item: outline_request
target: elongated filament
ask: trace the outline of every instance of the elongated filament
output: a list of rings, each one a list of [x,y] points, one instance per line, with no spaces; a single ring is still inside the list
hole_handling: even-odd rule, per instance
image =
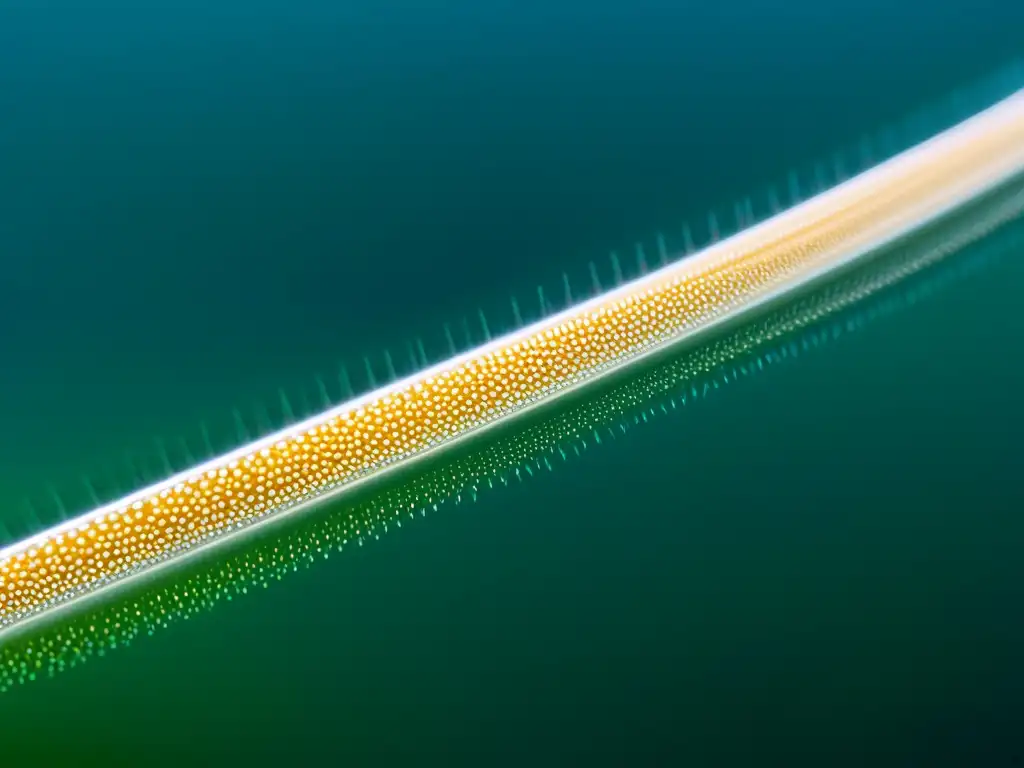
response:
[[[958,207],[1024,170],[1024,94],[1023,90],[978,115],[844,183],[705,250],[539,322],[106,505],[0,551],[0,626],[5,626],[186,553],[262,521],[339,492],[395,466],[422,457],[486,427],[749,310],[852,261]],[[271,309],[263,322],[274,322]]]

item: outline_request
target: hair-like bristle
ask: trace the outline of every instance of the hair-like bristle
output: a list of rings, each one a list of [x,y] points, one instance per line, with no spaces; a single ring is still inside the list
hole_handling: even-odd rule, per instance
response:
[[[1020,186],[992,203],[975,219],[948,223],[856,271],[842,275],[791,302],[753,318],[724,334],[621,378],[581,402],[529,422],[463,452],[450,455],[353,500],[342,514],[309,515],[228,551],[215,560],[201,560],[133,589],[120,590],[45,622],[7,634],[0,646],[0,691],[73,668],[95,656],[264,588],[347,548],[360,546],[444,506],[477,501],[481,494],[535,477],[648,423],[681,412],[737,382],[769,370],[783,362],[824,347],[886,315],[905,308],[1001,258],[1016,254],[1024,241],[1024,227],[1019,220],[997,236],[972,247],[970,243],[1017,216],[1024,207],[1024,190]],[[958,258],[945,260],[945,256],[968,245],[968,250]]]
[[[961,92],[940,110],[919,112],[896,129],[882,132],[880,138],[860,137],[856,143],[856,155],[860,163],[878,163],[888,158],[908,144],[907,137],[917,140],[940,127],[953,124],[978,105]],[[838,153],[827,162],[817,162],[806,176],[794,169],[787,176],[788,201],[780,200],[774,186],[769,188],[764,206],[756,205],[751,197],[742,198],[733,208],[737,228],[749,227],[757,219],[756,210],[784,210],[798,203],[807,188],[823,190],[833,187],[851,173],[850,154]],[[154,463],[129,458],[130,485],[137,488],[174,473],[175,465],[162,438],[155,438]],[[261,402],[255,409],[255,422],[248,421],[237,406],[231,410],[234,438],[225,440],[227,444],[244,445],[271,432],[275,425]],[[91,482],[86,482],[82,501],[65,502],[64,497],[51,487],[48,494],[58,522],[68,520],[75,510],[94,505],[98,494]],[[992,94],[1002,97],[1021,83],[1021,69],[1018,63],[1009,77],[1005,75],[985,92],[990,102]],[[707,239],[713,243],[724,237],[717,213],[713,208],[706,216]],[[296,413],[284,389],[278,391],[283,424],[296,424]],[[682,230],[682,242],[676,258],[685,258],[696,249],[691,226],[687,223]],[[339,375],[343,402],[357,395],[344,365]],[[615,285],[622,285],[628,278],[615,251],[610,258]],[[200,426],[203,447],[207,457],[216,456],[220,450],[213,443],[205,423]],[[370,356],[363,358],[368,390],[376,389],[378,384]],[[596,296],[604,292],[596,264],[589,262],[590,282]],[[553,311],[540,284],[537,289],[539,312],[543,318]],[[390,382],[399,378],[389,351],[384,349],[384,368]],[[662,260],[671,264],[669,245],[660,233],[657,237],[657,250]],[[443,328],[450,356],[460,353],[448,323]],[[646,267],[643,245],[637,244],[635,249],[638,272],[642,274]],[[47,523],[40,519],[28,519],[36,513],[26,513],[29,532],[41,530]],[[516,328],[523,328],[524,320],[514,296],[511,301]],[[567,307],[573,305],[573,293],[567,273],[563,277]],[[427,366],[427,356],[423,340],[416,339],[422,366]],[[467,346],[473,343],[467,317],[462,316]],[[480,317],[485,339],[491,339],[491,333],[481,308]],[[323,402],[331,403],[322,380],[316,381]],[[185,444],[185,464],[177,465],[182,469],[195,465]]]

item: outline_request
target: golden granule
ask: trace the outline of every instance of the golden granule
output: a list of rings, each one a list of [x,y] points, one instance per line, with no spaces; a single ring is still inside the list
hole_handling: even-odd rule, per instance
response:
[[[998,183],[1024,167],[1024,96],[1016,96],[962,125],[818,197],[696,255],[431,370],[340,409],[335,409],[271,438],[0,552],[0,627],[141,570],[276,513],[308,501],[464,435],[613,368],[846,261]]]

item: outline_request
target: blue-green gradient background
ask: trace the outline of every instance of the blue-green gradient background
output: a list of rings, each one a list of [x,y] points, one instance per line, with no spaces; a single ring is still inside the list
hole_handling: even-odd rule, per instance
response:
[[[661,4],[653,2],[438,3],[14,3],[0,5],[0,519],[19,531],[24,495],[46,500],[46,483],[64,487],[136,452],[134,463],[157,473],[152,446],[285,387],[312,395],[312,376],[410,338],[514,293],[527,296],[606,253],[744,194],[989,71],[1021,51],[1024,7],[1008,1]],[[0,698],[0,757],[17,765],[208,763],[380,764],[1013,765],[1021,744],[1020,504],[1021,268],[1013,258],[939,300],[619,444],[543,479],[342,558],[257,599],[156,637],[81,670]]]

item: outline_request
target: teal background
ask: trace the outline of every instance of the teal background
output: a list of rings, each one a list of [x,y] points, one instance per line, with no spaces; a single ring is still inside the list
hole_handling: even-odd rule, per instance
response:
[[[0,12],[0,328],[0,517],[14,532],[27,528],[21,498],[32,496],[45,523],[56,519],[44,486],[54,483],[72,507],[78,475],[160,474],[152,439],[173,440],[287,386],[296,404],[313,397],[312,376],[390,347],[484,306],[497,319],[511,291],[529,300],[541,280],[555,293],[562,270],[584,275],[586,262],[746,193],[987,72],[1018,52],[1024,11],[1008,2],[741,4],[683,8],[654,3],[558,3],[535,4],[47,4],[9,3]],[[1020,260],[1011,258],[935,299],[674,419],[660,420],[554,474],[406,530],[282,585],[69,673],[0,697],[0,750],[18,765],[210,763],[503,764],[1019,765],[1021,623],[1017,469],[1020,453]]]

